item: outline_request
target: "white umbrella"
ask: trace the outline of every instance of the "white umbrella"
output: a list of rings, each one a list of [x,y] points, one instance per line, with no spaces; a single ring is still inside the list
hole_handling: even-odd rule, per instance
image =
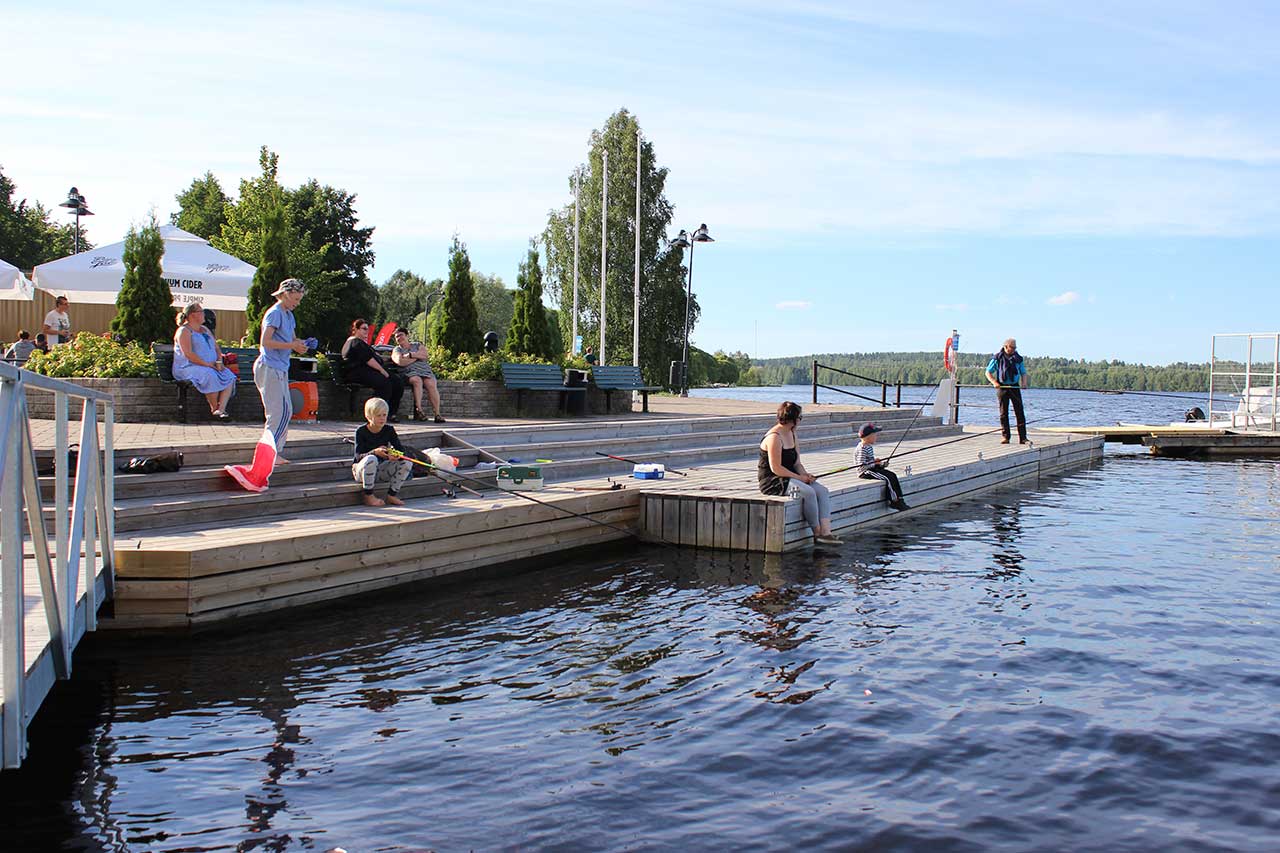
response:
[[[30,301],[34,299],[34,284],[17,268],[0,259],[0,300],[11,300]]]
[[[162,275],[173,295],[174,307],[198,301],[208,308],[244,311],[247,306],[247,292],[256,271],[255,267],[213,248],[206,240],[176,227],[166,225],[159,228],[164,245],[164,254],[161,261]],[[36,286],[55,295],[66,295],[73,303],[92,304],[114,304],[123,281],[123,241],[39,265],[34,272]]]

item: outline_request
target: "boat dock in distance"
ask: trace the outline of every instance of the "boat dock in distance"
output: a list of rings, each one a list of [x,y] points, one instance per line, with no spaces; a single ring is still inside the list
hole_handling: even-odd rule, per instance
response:
[[[1202,424],[1189,423],[1160,426],[1131,424],[1120,424],[1112,426],[1047,427],[1044,432],[1096,436],[1109,443],[1138,444],[1146,446],[1153,455],[1178,458],[1196,458],[1242,456],[1247,457],[1280,456],[1280,431],[1249,429],[1210,428]]]
[[[350,447],[342,440],[353,424],[298,426],[291,434],[287,452],[293,464],[274,472],[269,491],[258,494],[235,490],[221,466],[246,460],[252,448],[248,427],[235,438],[188,443],[186,466],[179,474],[116,475],[116,593],[113,611],[102,628],[187,628],[329,600],[470,569],[551,557],[570,550],[631,537],[674,546],[780,553],[811,546],[798,501],[759,494],[756,484],[757,443],[776,419],[767,404],[717,400],[664,400],[653,414],[532,422],[449,424],[449,429],[402,424],[399,433],[411,447],[439,447],[459,459],[459,471],[479,496],[458,489],[445,496],[440,478],[416,477],[401,490],[405,508],[360,506],[361,490],[350,478]],[[1100,437],[1032,431],[1032,445],[1004,444],[988,429],[945,425],[912,409],[807,406],[800,447],[807,470],[821,473],[850,466],[860,424],[872,419],[884,428],[882,443],[891,447],[910,428],[894,462],[914,516],[947,501],[1100,460],[1103,442]],[[902,517],[885,505],[882,485],[850,470],[823,479],[832,492],[834,530],[853,537],[860,528]],[[470,467],[488,455],[540,464],[547,485],[539,491],[516,493],[493,489],[494,472]],[[631,479],[632,465],[599,454],[667,465],[665,480]],[[123,426],[116,431],[120,460],[144,451],[129,445]]]

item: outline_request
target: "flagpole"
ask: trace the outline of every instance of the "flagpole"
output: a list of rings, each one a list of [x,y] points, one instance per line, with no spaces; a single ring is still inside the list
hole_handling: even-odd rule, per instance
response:
[[[600,293],[600,345],[598,355],[598,363],[604,365],[607,361],[605,352],[606,342],[607,311],[606,307],[607,243],[608,170],[608,150],[604,149],[602,153],[603,173],[602,192],[601,229],[601,253],[600,260],[601,270]]]
[[[572,328],[570,344],[570,351],[576,354],[578,332],[579,294],[579,224],[581,167],[575,170],[574,190],[575,194],[574,213],[574,256],[573,277]]]

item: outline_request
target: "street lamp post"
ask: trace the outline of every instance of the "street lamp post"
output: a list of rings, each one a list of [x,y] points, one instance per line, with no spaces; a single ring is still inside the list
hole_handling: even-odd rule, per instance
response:
[[[709,235],[707,226],[704,222],[690,236],[683,228],[671,243],[672,247],[682,249],[687,247],[690,251],[687,289],[686,298],[686,308],[681,369],[681,397],[688,397],[688,358],[693,255],[694,244],[701,242],[714,242],[714,238]]]
[[[87,207],[86,199],[74,186],[69,189],[67,200],[59,205],[74,213],[76,217],[74,235],[74,253],[79,254],[80,216],[94,215]]]

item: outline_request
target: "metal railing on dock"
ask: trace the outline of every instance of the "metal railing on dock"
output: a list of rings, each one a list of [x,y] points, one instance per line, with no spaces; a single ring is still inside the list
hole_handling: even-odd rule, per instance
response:
[[[114,503],[113,400],[109,395],[0,363],[0,663],[3,667],[3,691],[0,695],[0,767],[17,768],[26,754],[26,727],[55,680],[70,677],[72,654],[82,635],[97,628],[100,581],[106,598],[114,592]],[[44,508],[27,403],[27,392],[54,394],[53,496],[55,513],[52,552],[44,518]],[[26,551],[29,542],[38,579],[44,618],[32,613],[34,633],[48,635],[34,660],[27,661]],[[70,459],[67,430],[69,398],[81,400],[79,450],[74,462]],[[100,448],[98,429],[99,410],[103,415],[104,433]],[[73,494],[69,468],[75,465]]]
[[[902,406],[902,389],[914,387],[934,387],[934,383],[916,383],[897,381],[891,383],[858,374],[813,360],[812,365],[812,404],[818,404],[818,389],[821,388],[876,403],[883,407],[888,407],[888,387],[895,387],[895,407]],[[881,393],[879,399],[856,393],[841,387],[822,384],[818,382],[819,369],[831,371],[861,380],[871,386],[879,386]]]

